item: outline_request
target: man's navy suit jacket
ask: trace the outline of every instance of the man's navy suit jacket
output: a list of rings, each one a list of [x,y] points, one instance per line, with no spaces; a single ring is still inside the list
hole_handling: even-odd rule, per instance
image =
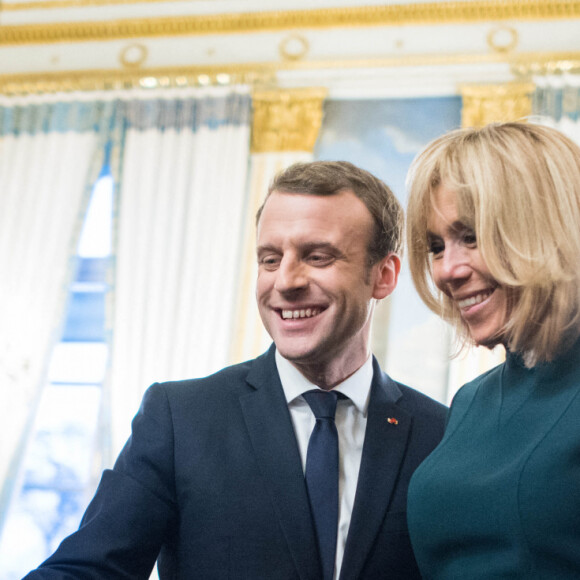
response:
[[[79,530],[64,540],[54,555],[25,579],[147,579],[157,558],[161,580],[227,579],[268,580],[282,579],[321,580],[321,570],[300,456],[272,347],[267,353],[254,360],[225,369],[207,378],[151,385],[132,424],[132,434],[112,470],[105,471],[96,494],[84,516]],[[408,536],[406,520],[407,486],[412,473],[442,438],[446,407],[386,376],[375,360],[365,439],[356,494],[340,579],[357,580],[386,578],[406,580],[420,579]]]

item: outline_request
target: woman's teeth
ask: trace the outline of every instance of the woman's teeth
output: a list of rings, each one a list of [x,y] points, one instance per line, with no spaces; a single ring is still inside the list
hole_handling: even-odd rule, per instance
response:
[[[483,292],[476,295],[457,302],[459,308],[461,309],[469,307],[482,302],[488,298],[493,292],[493,290],[489,290],[484,292]]]

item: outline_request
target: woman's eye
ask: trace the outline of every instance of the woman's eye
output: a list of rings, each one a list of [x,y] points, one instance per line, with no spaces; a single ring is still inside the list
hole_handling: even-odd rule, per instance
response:
[[[431,240],[428,245],[428,249],[429,253],[436,255],[440,253],[444,250],[444,244],[440,241],[439,241]]]
[[[477,238],[475,232],[472,230],[466,230],[463,235],[462,237],[463,243],[467,245],[472,247],[477,245]]]

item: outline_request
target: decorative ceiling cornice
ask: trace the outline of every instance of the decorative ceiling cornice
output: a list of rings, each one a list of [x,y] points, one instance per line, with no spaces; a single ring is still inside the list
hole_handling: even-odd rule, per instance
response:
[[[580,18],[580,0],[486,0],[486,1],[398,4],[375,6],[247,13],[230,13],[207,15],[83,22],[67,22],[24,25],[0,26],[0,45],[39,44],[66,42],[99,41],[134,38],[193,35],[251,33],[298,29],[321,29],[343,27],[387,26],[436,24],[515,20],[546,20]]]
[[[50,93],[55,92],[88,91],[116,89],[143,88],[176,87],[237,84],[266,85],[274,82],[276,70],[271,66],[249,64],[245,65],[214,67],[173,67],[115,70],[86,70],[31,74],[0,75],[0,94]]]
[[[7,12],[12,12],[34,10],[42,10],[91,7],[98,6],[118,5],[147,4],[156,3],[158,4],[172,2],[191,2],[191,0],[40,0],[38,1],[16,2],[12,3],[6,1],[2,6],[2,11]]]
[[[141,68],[118,70],[81,70],[46,73],[0,75],[0,94],[42,93],[118,89],[137,87],[147,88],[236,84],[248,84],[258,87],[277,86],[277,73],[285,71],[344,69],[376,69],[398,67],[430,66],[437,67],[469,64],[474,65],[501,63],[508,64],[516,77],[525,80],[535,74],[574,72],[580,71],[580,52],[567,53],[525,53],[510,56],[503,54],[436,56],[427,55],[401,58],[331,61],[282,62],[273,64],[255,63],[194,67]]]

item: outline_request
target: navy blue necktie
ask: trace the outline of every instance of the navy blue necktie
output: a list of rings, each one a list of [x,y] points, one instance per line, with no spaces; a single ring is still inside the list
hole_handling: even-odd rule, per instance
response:
[[[305,478],[315,526],[323,571],[323,580],[332,580],[334,572],[338,525],[338,480],[339,468],[338,435],[334,419],[337,402],[337,393],[330,391],[315,390],[304,393],[303,396],[311,408],[316,418],[316,424],[310,438],[307,452]]]

